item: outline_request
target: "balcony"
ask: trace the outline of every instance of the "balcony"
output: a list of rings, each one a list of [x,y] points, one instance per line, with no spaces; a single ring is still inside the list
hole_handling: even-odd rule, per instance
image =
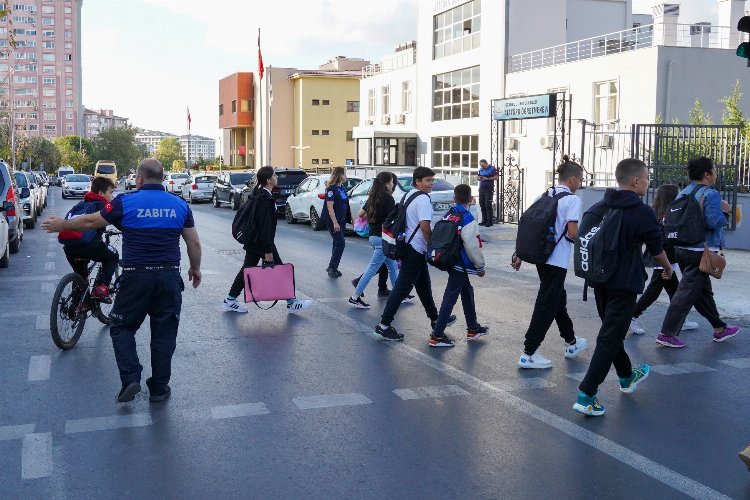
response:
[[[736,30],[727,26],[714,26],[704,23],[697,24],[655,24],[642,26],[564,44],[527,52],[511,56],[509,63],[509,73],[521,72],[614,54],[659,46],[722,49],[736,49],[736,44],[732,46]]]
[[[397,51],[381,60],[379,63],[368,65],[362,68],[362,77],[363,79],[405,68],[416,64],[416,47],[407,45],[402,48],[397,48]]]

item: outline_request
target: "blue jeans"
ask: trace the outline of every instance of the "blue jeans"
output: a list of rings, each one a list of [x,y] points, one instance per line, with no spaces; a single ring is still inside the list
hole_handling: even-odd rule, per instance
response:
[[[124,272],[120,279],[120,286],[111,313],[110,333],[122,384],[126,385],[133,382],[140,382],[142,369],[137,353],[135,335],[148,314],[150,318],[152,379],[148,389],[158,394],[165,390],[171,376],[171,360],[176,347],[176,340],[182,301],[183,282],[178,270],[160,270],[144,272]]]
[[[340,224],[340,229],[338,232],[334,232],[333,227],[333,222],[329,220],[326,223],[333,240],[332,245],[332,254],[327,268],[338,269],[345,247],[345,233],[346,224]]]
[[[370,263],[360,279],[355,291],[357,295],[361,295],[364,291],[373,277],[377,274],[379,269],[384,262],[388,268],[392,289],[395,285],[396,279],[398,275],[398,267],[396,261],[386,258],[382,250],[382,238],[379,236],[369,236],[369,242],[374,251]]]
[[[433,336],[440,336],[444,334],[447,322],[458,299],[460,294],[464,314],[467,326],[470,329],[478,328],[474,296],[474,291],[467,273],[452,269],[448,271],[448,281],[434,330]]]

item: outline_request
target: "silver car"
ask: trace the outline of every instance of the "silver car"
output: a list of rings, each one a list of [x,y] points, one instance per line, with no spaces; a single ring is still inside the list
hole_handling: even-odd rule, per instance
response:
[[[37,189],[41,208],[40,213],[45,209],[47,205],[48,181],[46,180],[46,176],[42,176],[39,172],[31,172],[34,179],[34,183]]]
[[[90,176],[82,174],[69,174],[64,177],[62,184],[62,198],[65,199],[75,196],[82,196],[90,190],[91,180]]]
[[[201,201],[211,201],[213,193],[213,189],[217,176],[209,174],[192,174],[187,181],[181,188],[181,197],[191,203]]]
[[[35,227],[37,218],[39,214],[37,206],[37,197],[36,192],[32,190],[32,183],[27,173],[22,171],[15,171],[16,184],[19,190],[19,200],[24,227],[31,229]]]

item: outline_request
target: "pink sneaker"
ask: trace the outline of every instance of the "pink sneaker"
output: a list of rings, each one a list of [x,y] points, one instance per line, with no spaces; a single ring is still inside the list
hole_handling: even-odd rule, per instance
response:
[[[685,347],[685,342],[675,336],[667,336],[661,333],[659,333],[656,339],[656,343],[667,347],[674,348],[680,348]]]
[[[100,299],[106,299],[110,298],[109,287],[106,285],[98,285],[93,289],[92,294],[93,296]]]
[[[738,334],[740,330],[739,326],[732,325],[728,325],[723,328],[722,332],[713,333],[713,340],[716,342],[722,342]]]

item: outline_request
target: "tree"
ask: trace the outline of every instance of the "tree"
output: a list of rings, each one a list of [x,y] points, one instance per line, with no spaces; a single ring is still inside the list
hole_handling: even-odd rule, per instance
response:
[[[135,140],[136,129],[130,126],[120,128],[112,128],[101,131],[94,142],[95,150],[94,160],[113,160],[121,171],[127,171],[136,167],[141,158],[141,152]]]
[[[173,168],[173,162],[176,160],[182,160],[184,165],[185,158],[182,154],[181,146],[177,138],[169,137],[171,138],[165,138],[160,141],[155,150],[154,156],[160,161],[165,169],[169,170]]]
[[[691,125],[713,125],[713,120],[710,114],[705,111],[702,107],[702,105],[699,99],[696,99],[694,105],[693,109],[688,113],[688,123]]]
[[[750,119],[745,118],[740,106],[740,101],[743,95],[743,94],[739,80],[737,80],[731,94],[720,99],[720,102],[725,105],[725,109],[722,112],[722,123],[725,125],[738,125],[743,127],[743,132],[746,138],[750,139]]]
[[[183,171],[186,169],[186,165],[184,160],[180,159],[175,159],[171,164],[169,169],[176,172]]]
[[[61,164],[72,166],[76,172],[93,174],[94,168],[93,158],[95,154],[95,150],[93,142],[88,139],[75,135],[68,135],[55,138],[54,143],[60,152],[61,156]]]
[[[20,156],[22,161],[27,161],[31,170],[42,168],[50,172],[54,170],[60,165],[61,159],[61,154],[55,145],[50,141],[42,137],[32,137],[23,144]]]

